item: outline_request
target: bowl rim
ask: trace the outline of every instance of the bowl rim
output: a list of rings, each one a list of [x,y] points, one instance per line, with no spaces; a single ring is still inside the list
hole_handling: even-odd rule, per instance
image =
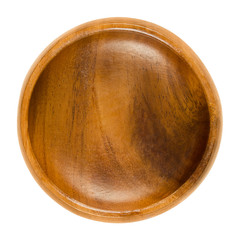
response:
[[[23,84],[20,96],[18,108],[18,135],[20,147],[26,164],[34,178],[46,193],[61,205],[72,212],[84,217],[95,220],[107,222],[131,222],[141,220],[155,216],[168,210],[177,205],[192,193],[196,189],[206,176],[212,166],[219,148],[222,131],[222,112],[220,100],[215,86],[209,73],[199,58],[185,42],[169,31],[155,24],[141,20],[132,18],[106,18],[85,23],[74,28],[68,31],[59,37],[48,46],[39,56],[35,61],[27,74]],[[54,185],[41,168],[33,152],[28,131],[28,115],[31,96],[35,85],[41,73],[50,61],[65,47],[82,38],[101,31],[112,30],[114,29],[140,32],[158,40],[170,48],[190,66],[198,78],[202,86],[207,102],[210,119],[210,125],[209,136],[205,151],[199,165],[185,183],[180,186],[177,190],[167,197],[147,207],[130,211],[110,211],[93,208],[77,201],[71,198]]]

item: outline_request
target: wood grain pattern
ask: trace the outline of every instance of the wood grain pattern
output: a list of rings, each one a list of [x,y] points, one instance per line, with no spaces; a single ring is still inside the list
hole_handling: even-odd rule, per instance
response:
[[[62,36],[46,49],[33,66],[25,80],[19,106],[19,138],[24,157],[33,175],[47,193],[68,209],[80,215],[96,220],[116,222],[134,221],[150,217],[165,211],[184,199],[200,183],[213,163],[220,140],[222,123],[220,102],[211,78],[203,65],[189,47],[173,34],[158,26],[140,20],[121,18],[112,18],[95,21],[79,26]]]

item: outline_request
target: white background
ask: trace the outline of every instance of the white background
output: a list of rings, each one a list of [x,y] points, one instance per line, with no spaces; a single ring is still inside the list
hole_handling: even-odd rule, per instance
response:
[[[240,1],[203,0],[199,1],[172,0],[151,0],[139,1],[133,0],[109,1],[105,0],[65,1],[32,1],[21,0],[12,1],[0,0],[0,155],[0,239],[94,239],[185,239],[240,239],[240,139],[240,113],[239,109],[240,99]],[[159,216],[139,222],[123,224],[112,224],[93,221],[78,216],[66,210],[51,199],[36,183],[26,167],[19,148],[17,136],[17,108],[19,95],[24,78],[32,63],[46,46],[64,32],[82,23],[95,19],[116,16],[137,18],[153,22],[171,31],[180,37],[196,52],[208,69],[216,85],[222,102],[224,123],[222,140],[218,156],[212,169],[207,177],[197,190],[178,206]]]

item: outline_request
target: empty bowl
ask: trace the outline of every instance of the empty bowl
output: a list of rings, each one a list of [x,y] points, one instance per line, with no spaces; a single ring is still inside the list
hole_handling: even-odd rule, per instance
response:
[[[111,18],[90,22],[77,27],[64,34],[47,47],[32,66],[24,82],[19,104],[18,125],[19,140],[24,158],[34,178],[47,193],[60,204],[73,212],[91,219],[112,222],[125,222],[141,220],[161,213],[176,205],[190,194],[201,182],[212,165],[220,142],[222,123],[220,103],[216,89],[210,76],[203,64],[192,50],[179,38],[165,29],[151,23],[140,20],[124,18]]]

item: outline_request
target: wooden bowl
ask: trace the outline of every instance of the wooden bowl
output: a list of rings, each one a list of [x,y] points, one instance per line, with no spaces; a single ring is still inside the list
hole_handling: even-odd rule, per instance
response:
[[[140,220],[159,214],[173,207],[189,195],[201,182],[210,168],[216,155],[220,141],[222,124],[221,107],[217,92],[210,76],[203,64],[192,50],[180,39],[165,29],[151,23],[135,19],[121,18],[110,18],[83,24],[64,34],[50,45],[38,58],[27,75],[21,94],[19,106],[18,125],[20,145],[26,162],[35,179],[48,194],[63,206],[77,214],[91,219],[112,222],[124,222]]]

